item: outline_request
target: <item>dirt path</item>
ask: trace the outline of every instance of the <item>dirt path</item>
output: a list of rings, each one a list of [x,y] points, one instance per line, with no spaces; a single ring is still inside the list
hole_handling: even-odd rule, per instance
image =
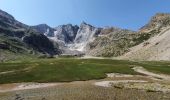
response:
[[[170,76],[169,75],[161,74],[154,73],[147,70],[142,67],[134,67],[133,70],[139,73],[149,76],[156,78],[157,78],[170,81]]]
[[[170,81],[170,77],[169,75],[161,74],[154,73],[147,70],[142,67],[136,67],[132,68],[134,71],[140,73],[144,75],[129,75],[114,73],[107,74],[107,76],[113,78],[113,80],[107,81],[107,80],[96,82],[94,84],[95,86],[106,87],[108,88],[109,87],[123,88],[130,89],[136,89],[150,91],[158,92],[169,93],[170,91],[170,85],[169,83],[165,83],[159,82],[163,80],[163,82],[168,82]],[[136,79],[138,80],[134,79],[130,80],[127,78],[131,78],[131,77],[135,78],[136,77],[145,77],[152,80],[153,81],[148,81],[145,79]],[[116,77],[120,78],[122,77],[126,78],[124,79],[116,80]],[[145,76],[146,75],[148,76]]]

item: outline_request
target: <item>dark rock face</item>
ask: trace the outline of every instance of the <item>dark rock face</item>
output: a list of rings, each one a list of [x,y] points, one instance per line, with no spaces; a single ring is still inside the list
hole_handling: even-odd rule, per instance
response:
[[[21,38],[26,34],[25,31],[26,30],[11,30],[4,28],[0,28],[0,34],[6,36],[16,37]]]
[[[9,46],[8,45],[4,43],[0,43],[0,49],[9,49]]]
[[[56,29],[55,27],[56,31],[55,30],[54,35],[57,39],[65,42],[66,43],[70,43],[74,42],[74,40],[77,34],[79,27],[77,25],[73,26],[72,24],[66,24],[68,25],[64,25],[58,26]]]
[[[42,34],[32,34],[28,36],[26,36],[23,38],[23,42],[24,42],[34,49],[40,51],[38,52],[47,53],[52,55],[56,54],[54,50],[54,46],[50,40],[49,42],[49,39],[45,36]]]

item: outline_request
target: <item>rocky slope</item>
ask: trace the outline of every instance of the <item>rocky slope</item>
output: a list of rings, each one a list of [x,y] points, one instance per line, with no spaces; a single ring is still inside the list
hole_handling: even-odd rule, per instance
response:
[[[53,37],[54,35],[54,33],[55,29],[54,29],[49,26],[45,24],[38,24],[40,25],[32,26],[33,29],[40,33],[42,33],[46,36],[49,37]]]
[[[145,41],[138,45],[131,48],[130,47],[130,52],[129,52],[119,58],[127,59],[140,60],[170,60],[170,53],[169,55],[170,49],[170,42],[169,44],[170,36],[170,14],[164,14],[158,13],[160,14],[157,14],[152,18],[150,22],[139,31],[141,35],[142,34],[146,34],[153,35],[146,41]]]
[[[16,20],[15,19],[14,17],[7,13],[1,10],[0,11],[0,50],[0,58],[5,58],[5,53],[16,54],[18,53],[18,55],[26,54],[30,55],[31,54],[47,54],[51,55],[58,54],[58,49],[54,47],[53,43],[44,35],[40,33],[35,31],[30,27],[29,26],[22,23]],[[1,57],[2,56],[3,54],[3,57]],[[12,55],[11,56],[12,58]]]
[[[93,40],[95,41],[89,42],[88,47],[88,53],[86,54],[90,55],[95,56],[110,57],[117,56],[124,54],[126,52],[128,52],[128,48],[131,46],[135,45],[134,41],[133,43],[133,39],[136,35],[137,36],[135,32],[129,30],[125,30],[111,27],[112,28],[106,28],[102,29],[98,36]]]
[[[160,29],[165,27],[170,26],[170,14],[166,13],[157,13],[156,15],[152,17],[149,23],[142,27],[139,31],[142,32],[148,32],[152,30]]]

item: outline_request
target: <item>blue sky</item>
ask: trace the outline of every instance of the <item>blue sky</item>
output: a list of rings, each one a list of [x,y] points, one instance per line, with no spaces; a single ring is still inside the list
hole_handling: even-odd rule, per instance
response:
[[[84,21],[98,27],[108,26],[112,26],[129,29],[136,30],[143,26],[144,25],[149,21],[152,16],[159,12],[170,13],[170,0],[0,0],[0,9],[1,9],[11,14],[18,20],[26,24],[30,25],[34,25],[38,24],[45,23],[53,27],[63,24],[71,23],[74,24],[78,24],[78,25],[83,21]]]

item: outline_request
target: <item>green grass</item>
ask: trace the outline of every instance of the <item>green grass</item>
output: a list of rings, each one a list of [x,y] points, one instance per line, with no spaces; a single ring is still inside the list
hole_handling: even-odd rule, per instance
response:
[[[151,62],[140,62],[139,65],[142,66],[148,70],[156,73],[169,74],[170,76],[170,62],[164,62],[166,61],[158,62],[153,61]]]
[[[79,81],[104,78],[106,77],[106,73],[113,73],[134,74],[138,74],[131,69],[131,65],[139,65],[144,67],[151,71],[163,73],[170,74],[170,66],[168,66],[170,63],[166,62],[167,63],[155,62],[134,62],[118,60],[104,59],[83,59],[63,58],[60,58],[56,59],[27,59],[19,61],[8,62],[4,63],[0,63],[0,72],[11,71],[15,71],[15,72],[4,74],[0,74],[0,84],[7,83],[30,82],[62,82]]]

